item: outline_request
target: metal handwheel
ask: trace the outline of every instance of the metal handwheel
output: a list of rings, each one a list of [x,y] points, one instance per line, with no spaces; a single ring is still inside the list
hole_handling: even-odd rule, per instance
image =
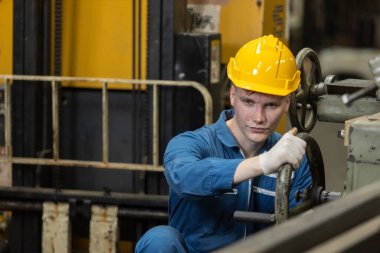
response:
[[[289,193],[291,185],[291,174],[293,170],[292,166],[288,164],[281,167],[277,175],[275,206],[275,214],[270,214],[254,212],[240,211],[235,211],[234,216],[235,221],[262,223],[274,223],[278,224],[291,217],[306,211],[316,205],[320,204],[325,187],[325,180],[324,165],[321,151],[316,141],[307,133],[299,133],[297,136],[307,142],[306,152],[312,176],[312,185],[303,192],[299,191],[295,196],[297,201],[302,201],[302,203],[289,211]]]
[[[315,51],[309,48],[304,48],[297,54],[296,59],[297,68],[301,71],[301,82],[299,87],[296,91],[291,94],[291,101],[290,105],[289,112],[290,121],[292,126],[297,128],[299,132],[310,132],[313,128],[315,124],[317,119],[317,115],[316,98],[313,94],[313,89],[315,85],[319,84],[322,80],[322,76],[321,69],[318,57]]]
[[[308,133],[299,133],[297,136],[302,139],[307,143],[306,152],[312,176],[312,186],[303,192],[297,192],[296,196],[296,200],[301,201],[302,199],[302,203],[293,209],[289,210],[288,204],[289,202],[289,194],[291,183],[291,174],[293,170],[292,166],[288,164],[284,165],[279,171],[277,177],[276,191],[275,208],[275,220],[277,224],[289,218],[305,211],[320,203],[320,197],[322,192],[325,188],[325,182],[324,165],[321,151],[316,141]]]

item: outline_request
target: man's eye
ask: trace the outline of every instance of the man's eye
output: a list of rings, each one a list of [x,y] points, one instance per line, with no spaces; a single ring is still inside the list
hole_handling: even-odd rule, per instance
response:
[[[279,106],[276,104],[268,104],[267,107],[271,109],[275,109]]]
[[[248,99],[243,100],[244,103],[248,105],[252,105],[253,103],[253,101]]]

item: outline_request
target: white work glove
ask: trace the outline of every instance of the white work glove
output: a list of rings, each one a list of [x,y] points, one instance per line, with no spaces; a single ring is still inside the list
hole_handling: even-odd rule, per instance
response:
[[[288,132],[268,151],[260,155],[259,158],[260,169],[262,170],[264,174],[271,174],[277,172],[281,165],[288,163],[292,165],[294,169],[298,168],[303,157],[305,153],[306,146],[306,142],[298,137],[294,136],[292,133]]]

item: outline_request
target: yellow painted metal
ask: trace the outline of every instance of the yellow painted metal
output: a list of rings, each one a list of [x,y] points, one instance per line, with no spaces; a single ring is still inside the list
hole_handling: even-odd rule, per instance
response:
[[[147,15],[147,0],[138,1],[126,0],[66,0],[62,2],[63,15],[62,28],[62,76],[94,76],[108,78],[126,78],[130,79],[135,78],[142,79],[146,79],[146,49],[147,41],[146,29]],[[62,86],[79,87],[83,87],[84,83],[63,83]],[[128,84],[123,86],[117,86],[118,89],[130,89],[132,85]],[[87,86],[85,88],[102,88],[101,84],[97,85]],[[133,27],[133,20],[135,20],[135,27]],[[133,48],[133,41],[135,41],[135,48]],[[110,85],[111,89],[117,87]],[[132,69],[134,64],[134,74]]]
[[[272,34],[277,37],[286,45],[288,44],[288,37],[287,10],[288,6],[286,0],[263,0],[262,30],[262,34]],[[281,133],[284,133],[286,130],[286,117],[284,116],[280,121],[278,126],[276,130]]]
[[[266,0],[262,2],[264,3],[262,25],[263,23],[263,34],[272,34],[281,40],[285,44],[287,44],[288,38],[287,12],[287,0]]]
[[[255,0],[230,0],[221,5],[220,20],[220,30],[222,37],[222,63],[228,63],[229,59],[234,56],[240,47],[249,41],[264,35],[272,34],[280,39],[285,44],[287,44],[288,36],[287,13],[288,4],[286,0],[263,0],[259,1]]]
[[[288,44],[288,39],[287,10],[288,6],[286,0],[263,0],[263,14],[262,18],[263,22],[262,21],[263,27],[263,34],[272,34],[277,37],[286,45]],[[278,126],[276,130],[281,133],[284,133],[286,130],[286,117],[284,116],[280,121]]]
[[[12,74],[12,58],[13,50],[12,46],[13,42],[13,0],[0,0],[0,74]]]
[[[137,17],[141,19],[141,39],[140,43],[141,49],[140,62],[138,63],[141,67],[141,76],[135,78],[146,79],[147,77],[147,52],[148,32],[147,28],[148,26],[148,0],[142,0],[141,9],[141,16]]]
[[[137,78],[146,79],[147,33],[147,0],[142,0],[139,5],[137,0],[133,10],[132,0],[64,0],[63,4],[62,65],[62,75],[77,76],[91,76],[119,78]],[[13,36],[13,0],[0,0],[0,74],[12,74]],[[118,89],[128,89],[132,86],[129,84],[124,86],[117,86]],[[70,87],[82,87],[82,83],[73,83]],[[135,73],[132,73],[133,56],[136,60],[134,65]],[[136,23],[135,30],[132,29],[133,17]],[[92,88],[101,88],[101,84],[94,84]],[[135,50],[131,47],[134,39],[136,46]],[[54,10],[52,16],[52,24],[54,24]],[[52,34],[54,34],[54,25],[52,25]],[[52,5],[53,11],[55,1],[53,0]],[[54,45],[54,39],[52,35],[52,45]],[[51,53],[53,63],[54,57]],[[63,86],[68,85],[63,82]]]
[[[220,30],[222,38],[222,63],[228,63],[230,57],[234,56],[240,47],[249,41],[262,35],[262,24],[261,26],[262,7],[258,6],[255,0],[230,0],[221,6],[220,19]]]

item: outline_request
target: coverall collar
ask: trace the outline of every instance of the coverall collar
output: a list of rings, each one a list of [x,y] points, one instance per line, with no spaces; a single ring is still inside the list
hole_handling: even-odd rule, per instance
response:
[[[221,142],[226,146],[231,148],[235,147],[239,148],[239,146],[235,138],[232,134],[230,130],[227,126],[226,121],[232,118],[234,114],[234,109],[229,109],[231,110],[226,110],[222,112],[219,118],[216,123],[216,129],[217,135]]]

